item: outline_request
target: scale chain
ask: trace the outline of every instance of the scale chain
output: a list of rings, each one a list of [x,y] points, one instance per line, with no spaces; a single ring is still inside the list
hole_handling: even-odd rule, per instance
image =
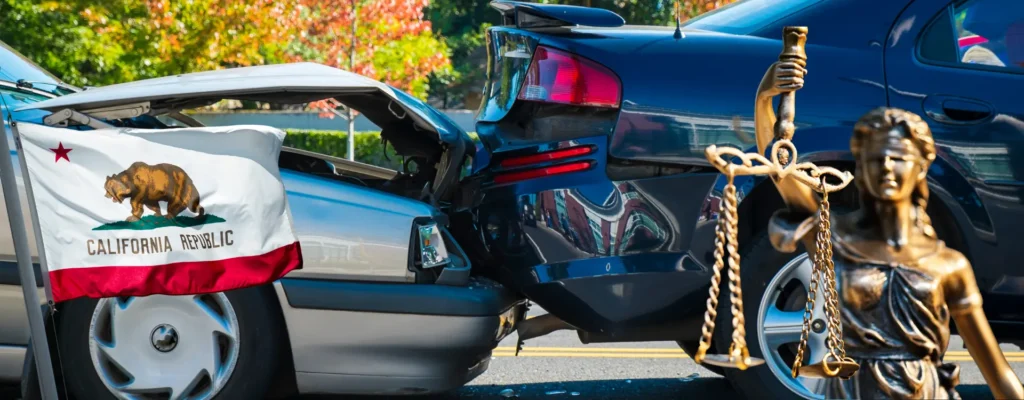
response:
[[[842,337],[839,312],[838,295],[836,291],[836,281],[833,261],[829,208],[827,192],[825,192],[821,205],[821,211],[818,250],[821,255],[821,267],[826,277],[827,287],[826,313],[829,320],[829,327],[830,351],[837,360],[845,359],[845,344]]]
[[[838,363],[845,360],[845,345],[842,335],[834,266],[832,259],[832,249],[830,225],[830,205],[824,177],[822,175],[819,188],[823,198],[819,204],[819,220],[812,266],[813,270],[808,290],[808,298],[805,308],[801,339],[798,347],[797,356],[792,369],[792,374],[794,378],[799,376],[798,372],[803,362],[803,357],[806,350],[811,317],[816,300],[819,277],[824,280],[823,296],[825,317],[828,331],[826,339],[827,353],[822,361],[828,371],[829,358]]]
[[[745,340],[745,328],[740,271],[740,256],[737,243],[738,239],[738,211],[735,186],[731,184],[725,188],[726,194],[725,208],[726,214],[726,234],[729,239],[727,245],[729,260],[729,283],[733,330],[730,356],[746,360],[748,351]]]
[[[812,260],[812,269],[811,278],[807,292],[807,299],[805,306],[801,336],[791,373],[794,378],[798,377],[798,372],[803,363],[804,354],[807,348],[807,343],[812,318],[816,300],[819,274],[820,272],[818,260]]]
[[[724,250],[726,238],[726,219],[720,216],[715,227],[715,263],[713,267],[713,274],[709,291],[709,296],[706,303],[707,307],[704,319],[704,324],[702,328],[702,334],[697,354],[694,358],[697,363],[701,362],[705,354],[706,350],[710,348],[710,343],[714,329],[719,299],[719,287],[721,279],[721,271],[724,267],[725,263],[724,258]],[[729,175],[726,190],[727,194],[728,188],[733,186],[733,176]]]

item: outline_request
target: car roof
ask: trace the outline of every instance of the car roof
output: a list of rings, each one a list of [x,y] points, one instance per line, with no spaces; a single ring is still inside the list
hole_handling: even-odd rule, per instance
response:
[[[232,68],[176,75],[92,88],[83,91],[28,105],[18,110],[39,109],[54,111],[68,107],[83,112],[91,110],[144,102],[157,103],[186,102],[199,99],[243,98],[273,93],[277,98],[286,93],[301,97],[306,94],[316,99],[323,98],[325,94],[380,91],[394,99],[394,91],[386,84],[357,74],[320,64],[308,62],[279,64]]]

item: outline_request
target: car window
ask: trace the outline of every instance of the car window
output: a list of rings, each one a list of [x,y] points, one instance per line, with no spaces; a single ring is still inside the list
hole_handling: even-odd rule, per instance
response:
[[[1024,73],[1024,0],[968,0],[956,2],[933,22],[920,42],[920,55],[927,60],[955,64],[962,67]]]

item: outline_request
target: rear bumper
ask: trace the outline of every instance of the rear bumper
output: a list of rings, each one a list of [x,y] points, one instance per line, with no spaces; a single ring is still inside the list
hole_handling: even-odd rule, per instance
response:
[[[419,284],[367,283],[283,279],[275,284],[287,325],[299,391],[304,394],[361,394],[394,395],[434,393],[456,389],[487,370],[492,350],[511,331],[516,319],[520,317],[524,301],[495,283],[475,278],[465,287]]]
[[[680,255],[671,253],[617,256],[575,260],[562,263],[538,265],[517,277],[519,282],[528,282],[528,275],[537,279],[523,287],[524,294],[548,312],[585,331],[611,337],[634,336],[644,331],[661,332],[644,340],[690,340],[699,337],[703,309],[707,294],[707,271],[686,254]],[[648,270],[642,270],[637,266],[645,266]]]
[[[462,234],[460,246],[477,249],[473,254],[486,254],[495,260],[476,264],[501,268],[503,282],[526,295],[533,302],[577,328],[591,333],[614,334],[661,327],[665,334],[683,340],[700,335],[699,325],[694,329],[676,328],[690,319],[702,318],[713,262],[713,233],[711,192],[719,174],[697,172],[619,180],[609,179],[603,151],[607,138],[575,140],[571,145],[595,145],[597,167],[584,172],[561,176],[557,175],[505,185],[481,185],[482,198],[475,224],[460,226],[464,231],[479,225],[479,234]]]

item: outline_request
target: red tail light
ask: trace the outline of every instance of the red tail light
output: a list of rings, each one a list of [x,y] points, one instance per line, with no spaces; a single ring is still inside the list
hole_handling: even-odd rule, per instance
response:
[[[591,166],[592,161],[582,161],[563,164],[549,167],[506,173],[495,176],[494,183],[501,184],[533,179],[555,175],[586,170]]]
[[[621,84],[617,76],[604,66],[573,54],[541,46],[537,46],[518,99],[584,106],[619,108],[621,93]]]
[[[590,154],[593,150],[593,146],[577,146],[525,156],[509,158],[501,161],[499,165],[503,168],[508,168],[554,161]]]

